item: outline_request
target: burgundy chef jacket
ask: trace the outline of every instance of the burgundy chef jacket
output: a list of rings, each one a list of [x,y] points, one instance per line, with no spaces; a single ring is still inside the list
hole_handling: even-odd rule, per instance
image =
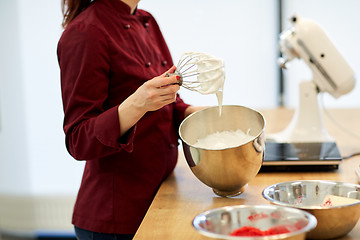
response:
[[[61,73],[61,83],[64,113],[64,130],[66,137],[66,145],[69,152],[75,159],[86,161],[83,177],[73,212],[73,224],[78,227],[92,231],[107,233],[132,234],[136,232],[160,184],[174,169],[178,155],[178,140],[177,129],[184,116],[184,111],[188,106],[178,96],[177,101],[156,111],[146,113],[136,125],[121,137],[117,110],[118,105],[146,81],[163,73],[171,67],[173,63],[168,49],[155,19],[147,12],[139,9],[131,16],[129,6],[119,0],[95,0],[89,7],[75,18],[67,27],[60,38],[58,46],[58,57]]]

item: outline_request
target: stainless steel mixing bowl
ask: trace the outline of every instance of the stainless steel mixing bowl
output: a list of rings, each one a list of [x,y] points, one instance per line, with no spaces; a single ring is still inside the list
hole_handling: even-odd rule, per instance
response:
[[[298,209],[273,205],[240,205],[238,206],[231,206],[219,208],[207,211],[196,216],[193,221],[194,228],[201,234],[205,236],[209,239],[222,239],[255,240],[273,240],[277,239],[288,240],[304,240],[307,232],[315,228],[317,222],[315,217],[304,211]],[[265,236],[251,237],[229,236],[233,231],[245,226],[259,228],[262,232],[271,229],[269,228],[284,227],[290,232],[286,233]]]
[[[263,196],[272,203],[278,205],[298,208],[307,211],[315,216],[318,222],[317,227],[309,233],[307,237],[311,239],[331,239],[346,235],[347,233],[351,231],[356,224],[360,216],[360,200],[356,203],[346,204],[336,206],[324,207],[322,205],[327,194],[332,195],[357,199],[360,199],[360,189],[360,185],[334,181],[310,180],[300,180],[296,181],[284,182],[272,185],[263,190]]]
[[[204,109],[194,113],[184,119],[179,128],[179,134],[182,140],[184,153],[187,162],[195,176],[206,185],[212,188],[215,193],[220,196],[234,196],[239,194],[244,191],[244,186],[256,176],[262,164],[263,159],[265,138],[264,140],[265,120],[262,114],[252,109],[242,106],[226,105],[222,107],[221,117],[219,114],[219,110],[217,106]],[[235,147],[216,150],[195,147],[194,145],[199,138],[203,138],[212,133],[233,130],[237,130],[240,129],[245,133],[249,131],[250,135],[254,136],[251,140]]]

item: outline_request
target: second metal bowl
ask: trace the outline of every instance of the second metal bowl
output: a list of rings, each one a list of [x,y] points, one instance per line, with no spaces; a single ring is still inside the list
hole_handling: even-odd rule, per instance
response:
[[[210,210],[196,216],[193,221],[194,228],[201,234],[209,239],[227,239],[250,240],[304,240],[307,232],[315,228],[317,222],[315,217],[305,211],[293,208],[271,205],[239,205],[235,206],[229,206]],[[253,234],[233,234],[236,236],[230,236],[230,234],[241,229],[259,229],[259,231],[265,231],[272,228],[287,229],[278,234],[272,234],[261,236],[256,236]]]
[[[273,204],[301,209],[305,210],[314,215],[317,219],[318,223],[315,229],[308,233],[307,237],[311,239],[330,239],[340,237],[345,235],[352,230],[358,221],[360,215],[360,185],[334,181],[312,180],[299,180],[279,183],[269,186],[263,190],[263,197],[268,200]],[[331,206],[322,206],[327,195],[337,196],[355,199],[359,199],[359,200],[354,203],[347,203]]]

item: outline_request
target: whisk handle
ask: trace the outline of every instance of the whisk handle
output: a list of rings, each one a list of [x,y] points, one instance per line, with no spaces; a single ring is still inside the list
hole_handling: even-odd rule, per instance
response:
[[[169,77],[175,75],[180,77],[180,79],[175,83],[174,84],[174,85],[177,84],[180,86],[182,86],[183,80],[182,76],[180,75],[182,74],[180,74],[175,71],[174,73],[167,73],[166,76]]]

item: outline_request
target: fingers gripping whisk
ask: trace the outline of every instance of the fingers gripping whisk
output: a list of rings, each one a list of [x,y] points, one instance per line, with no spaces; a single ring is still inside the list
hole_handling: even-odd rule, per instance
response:
[[[168,75],[178,75],[180,78],[178,84],[183,87],[192,91],[196,91],[202,94],[210,94],[218,92],[223,90],[225,75],[223,61],[210,55],[205,53],[189,52],[185,52],[181,57],[177,65],[177,68],[175,72]]]

